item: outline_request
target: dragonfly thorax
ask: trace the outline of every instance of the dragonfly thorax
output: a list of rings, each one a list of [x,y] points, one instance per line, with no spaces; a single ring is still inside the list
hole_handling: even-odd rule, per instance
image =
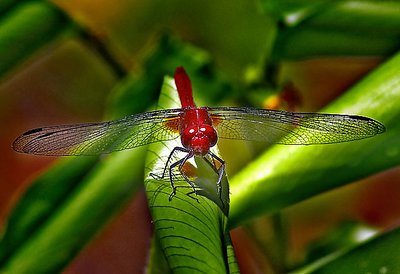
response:
[[[195,126],[187,128],[182,132],[181,139],[182,144],[184,147],[193,151],[195,155],[203,156],[207,154],[210,148],[214,146],[217,142],[217,134],[215,130],[212,126],[206,124],[201,126]]]

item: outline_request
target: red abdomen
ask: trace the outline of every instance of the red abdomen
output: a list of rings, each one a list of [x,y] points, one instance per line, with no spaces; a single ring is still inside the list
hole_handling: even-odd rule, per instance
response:
[[[175,72],[174,78],[175,82],[178,92],[182,108],[191,107],[195,107],[195,104],[193,99],[191,82],[190,79],[183,68],[184,67],[178,67]]]

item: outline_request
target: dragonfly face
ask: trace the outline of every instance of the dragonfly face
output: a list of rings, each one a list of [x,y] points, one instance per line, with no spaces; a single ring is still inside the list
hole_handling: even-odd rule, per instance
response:
[[[217,134],[215,130],[212,126],[208,125],[204,125],[200,126],[194,126],[186,129],[182,132],[181,139],[182,145],[186,148],[193,151],[196,156],[205,156],[209,152],[210,148],[214,146],[217,142]]]
[[[185,108],[181,117],[181,121],[180,130],[181,140],[183,147],[189,150],[192,150],[195,155],[200,156],[205,156],[209,152],[210,148],[214,146],[217,142],[217,134],[216,130],[212,127],[212,121],[206,109],[198,108]]]

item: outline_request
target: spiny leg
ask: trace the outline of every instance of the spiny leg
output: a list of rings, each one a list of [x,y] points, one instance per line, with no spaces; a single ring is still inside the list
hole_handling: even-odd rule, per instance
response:
[[[158,175],[152,172],[149,175],[154,178],[152,179],[160,180],[164,179],[167,169],[168,165],[169,167],[169,162],[170,162],[173,156],[176,152],[177,151],[183,152],[185,153],[189,153],[189,150],[186,149],[182,147],[174,147],[172,151],[170,153],[164,166],[164,168],[161,176]]]
[[[213,161],[213,166],[216,171],[218,175],[217,184],[217,192],[221,201],[222,202],[223,202],[222,197],[222,186],[221,181],[222,183],[222,178],[225,172],[225,161],[210,151],[208,153]],[[219,168],[217,169],[215,166],[215,160],[217,160],[221,164]]]
[[[186,149],[182,147],[174,147],[174,148],[170,153],[166,162],[161,176],[158,175],[154,173],[150,173],[149,175],[153,177],[156,180],[161,180],[165,178],[168,166],[169,166],[169,179],[172,190],[171,195],[170,193],[169,200],[171,201],[173,197],[174,195],[175,197],[177,187],[175,186],[174,181],[172,169],[182,162],[182,161],[186,162],[188,158],[186,156],[190,154],[190,150]],[[187,153],[185,157],[170,165],[168,164],[170,163],[173,156],[177,151]],[[184,177],[187,182],[188,179]],[[181,170],[180,169],[181,174],[183,174]]]
[[[193,151],[189,150],[187,150],[187,155],[183,158],[172,164],[171,165],[169,169],[170,175],[171,185],[173,185],[172,178],[172,169],[176,167],[177,166],[180,173],[185,180],[192,188],[194,193],[196,194],[196,189],[194,184],[186,175],[182,170],[184,165],[188,160],[189,159],[194,156],[194,155]],[[170,201],[176,193],[176,186],[173,186],[173,191],[170,196],[169,199]]]
[[[167,169],[168,167],[169,174],[169,178],[172,190],[171,194],[170,194],[169,198],[170,202],[175,195],[176,195],[176,191],[177,187],[174,183],[173,173],[173,169],[177,166],[180,173],[186,182],[189,184],[193,191],[187,194],[191,194],[195,193],[197,195],[196,187],[194,183],[191,181],[183,171],[183,168],[185,164],[190,158],[194,156],[194,152],[191,150],[181,147],[174,147],[174,148],[169,155],[165,165],[161,176],[158,175],[154,173],[150,173],[149,175],[153,177],[153,178],[157,180],[161,180],[165,178]],[[177,151],[187,153],[183,158],[169,165],[173,156]],[[198,201],[199,200],[189,195],[192,198],[197,200]],[[222,159],[220,162],[223,163]],[[222,175],[218,177],[222,177]]]

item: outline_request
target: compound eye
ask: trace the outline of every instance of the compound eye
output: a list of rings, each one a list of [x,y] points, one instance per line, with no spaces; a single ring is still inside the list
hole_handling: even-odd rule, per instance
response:
[[[193,139],[197,132],[196,129],[192,127],[193,128],[188,128],[183,131],[181,135],[181,139],[182,145],[186,148],[188,148],[190,145],[191,140]]]
[[[217,141],[217,133],[213,127],[208,125],[207,125],[199,128],[199,131],[203,133],[209,139],[210,145],[211,147],[215,145]]]

